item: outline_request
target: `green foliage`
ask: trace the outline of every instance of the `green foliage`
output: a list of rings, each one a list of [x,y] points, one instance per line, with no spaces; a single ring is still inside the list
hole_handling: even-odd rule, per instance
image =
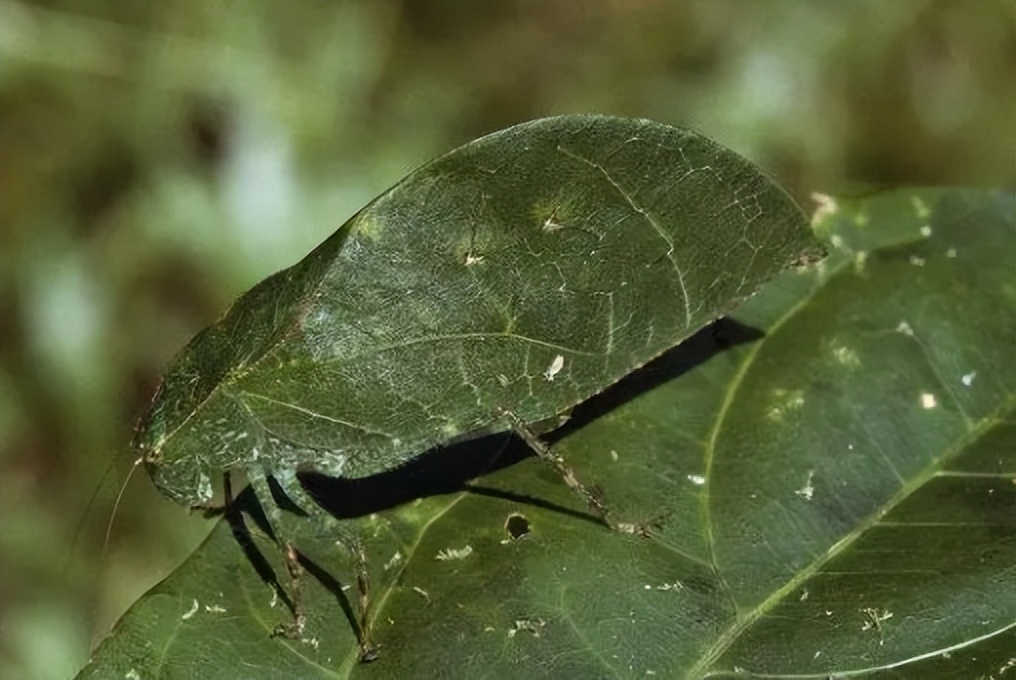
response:
[[[837,248],[819,267],[782,274],[713,332],[702,332],[578,409],[555,443],[583,478],[601,485],[614,512],[652,525],[651,538],[612,532],[589,520],[559,479],[537,460],[522,460],[459,490],[449,487],[448,475],[473,476],[457,469],[477,451],[493,452],[505,443],[485,438],[434,452],[406,473],[423,499],[355,520],[369,538],[375,634],[383,655],[372,665],[359,665],[342,584],[353,574],[351,560],[330,536],[304,533],[300,546],[314,566],[305,586],[310,618],[302,639],[269,638],[270,630],[288,615],[263,577],[286,572],[250,498],[241,501],[254,547],[242,550],[224,521],[188,562],[134,606],[79,677],[236,677],[345,677],[755,677],[792,674],[946,678],[988,676],[1009,664],[1016,611],[1016,437],[1016,367],[1011,350],[1016,333],[1013,309],[1016,266],[1016,196],[947,190],[895,192],[834,207],[816,226]],[[318,484],[322,498],[379,494],[396,504],[395,472],[370,489]],[[525,534],[512,538],[507,521],[523,515]]]

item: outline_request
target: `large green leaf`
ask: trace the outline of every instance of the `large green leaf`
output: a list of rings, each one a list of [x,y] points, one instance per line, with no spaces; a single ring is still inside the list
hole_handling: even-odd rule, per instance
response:
[[[649,538],[610,531],[590,519],[554,473],[536,460],[525,460],[484,477],[467,490],[451,490],[479,471],[476,461],[505,444],[494,437],[436,450],[403,470],[356,482],[305,479],[331,507],[358,505],[382,511],[358,521],[369,535],[375,636],[382,658],[361,666],[341,584],[353,574],[350,559],[329,535],[300,537],[314,575],[303,578],[309,620],[302,639],[270,638],[270,631],[288,615],[264,577],[286,574],[275,548],[255,521],[248,521],[254,546],[241,551],[224,522],[180,569],[136,604],[97,651],[80,678],[401,678],[667,678],[867,675],[882,678],[1002,678],[1016,639],[1016,316],[1016,196],[984,192],[906,191],[843,205],[818,225],[838,250],[816,270],[786,273],[712,332],[701,333],[587,403],[554,438],[584,480],[602,485],[613,513],[651,525]],[[430,496],[392,509],[382,509],[417,495]],[[258,509],[247,497],[241,501],[254,520]]]

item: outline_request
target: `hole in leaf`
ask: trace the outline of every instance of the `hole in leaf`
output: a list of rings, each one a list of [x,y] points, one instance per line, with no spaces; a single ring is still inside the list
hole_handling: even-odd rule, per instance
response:
[[[530,532],[530,522],[525,516],[519,513],[511,513],[505,521],[504,528],[508,535],[508,541],[516,541]]]

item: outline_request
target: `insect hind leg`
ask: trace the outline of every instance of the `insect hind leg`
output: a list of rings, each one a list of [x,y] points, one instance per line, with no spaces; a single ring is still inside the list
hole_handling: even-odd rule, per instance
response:
[[[594,488],[587,487],[580,482],[574,471],[560,455],[553,451],[551,447],[545,442],[517,415],[509,411],[502,411],[510,422],[513,430],[537,455],[540,459],[551,466],[561,477],[571,490],[581,497],[606,526],[617,529],[609,516],[609,511],[599,491]]]
[[[670,514],[662,513],[644,522],[620,521],[608,508],[599,489],[593,486],[587,486],[582,483],[564,458],[558,454],[529,426],[516,414],[509,411],[501,411],[509,421],[515,434],[525,441],[541,460],[550,465],[561,477],[571,490],[583,499],[604,525],[613,530],[647,538],[655,531]]]

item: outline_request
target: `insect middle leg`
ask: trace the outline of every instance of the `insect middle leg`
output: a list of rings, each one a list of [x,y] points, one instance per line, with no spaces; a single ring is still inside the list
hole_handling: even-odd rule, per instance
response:
[[[354,626],[361,652],[361,661],[368,662],[377,658],[377,650],[370,640],[370,630],[368,613],[369,599],[369,583],[366,553],[358,535],[350,531],[337,519],[329,513],[303,488],[294,472],[272,475],[289,500],[296,504],[306,514],[308,518],[319,526],[322,533],[331,536],[338,536],[338,543],[350,550],[356,565],[356,575],[359,594],[359,617]],[[269,519],[270,525],[284,551],[294,590],[293,601],[299,603],[300,589],[300,580],[304,572],[294,545],[279,521],[281,510],[275,502],[265,472],[251,475],[251,482],[263,504],[271,507],[266,510],[266,515],[274,515],[276,520]],[[301,610],[296,617],[296,625],[302,629],[303,615]]]
[[[274,633],[290,637],[297,637],[302,633],[305,623],[305,617],[302,607],[302,579],[303,573],[294,544],[288,537],[288,532],[283,525],[280,506],[276,503],[266,474],[260,470],[249,470],[248,479],[259,501],[276,542],[280,545],[290,579],[290,598],[292,605],[293,622],[287,626],[280,625]]]

